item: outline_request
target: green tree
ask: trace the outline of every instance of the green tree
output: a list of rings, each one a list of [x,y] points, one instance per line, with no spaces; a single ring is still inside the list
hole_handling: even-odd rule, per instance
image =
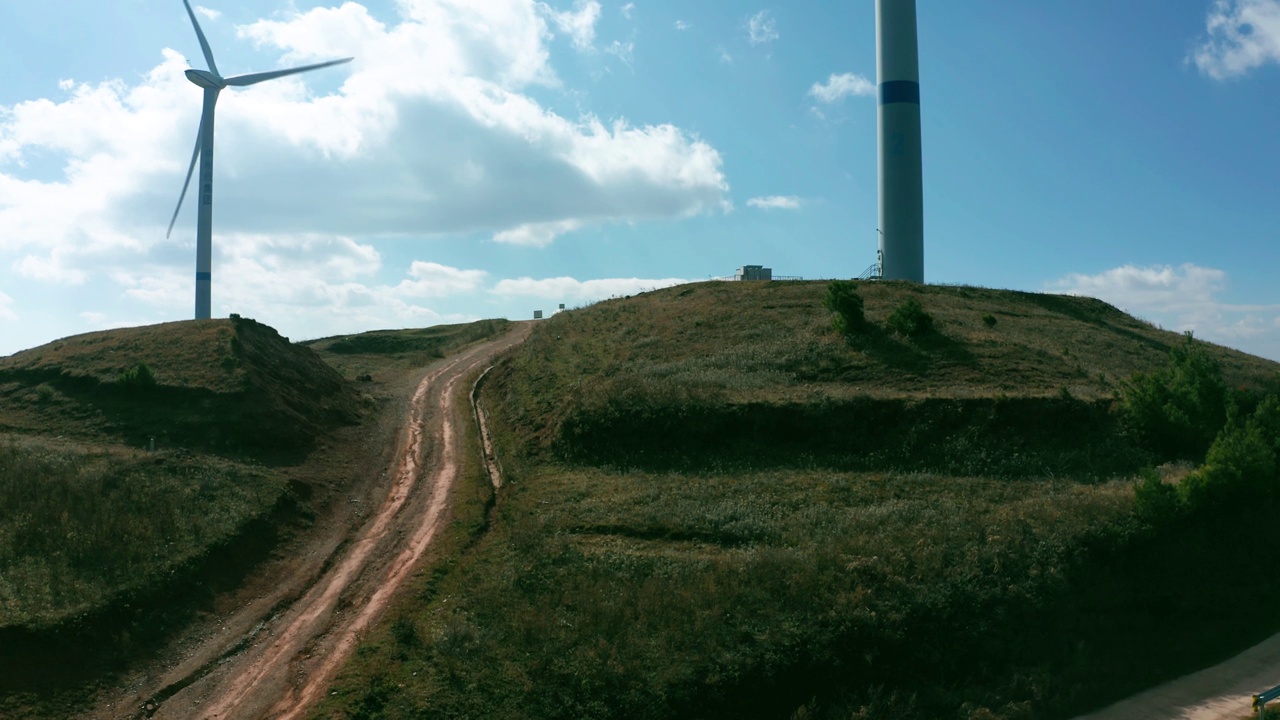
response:
[[[122,386],[137,389],[145,390],[154,388],[157,384],[154,375],[149,367],[143,362],[139,362],[133,366],[118,373],[116,381]]]
[[[1237,501],[1246,501],[1262,497],[1272,492],[1275,486],[1277,465],[1275,448],[1276,438],[1268,436],[1261,424],[1251,418],[1246,424],[1233,423],[1224,428],[1208,450],[1203,467],[1183,480],[1179,490],[1186,505],[1193,509],[1215,506],[1222,507]]]
[[[835,328],[846,335],[856,333],[866,325],[863,300],[856,292],[857,284],[850,280],[834,280],[829,283],[823,302],[824,306],[834,314],[832,322]]]
[[[1135,486],[1135,505],[1138,516],[1152,525],[1159,525],[1175,517],[1180,511],[1182,506],[1178,486],[1164,482],[1159,472],[1154,469],[1149,469],[1141,475]]]
[[[1184,343],[1171,349],[1169,367],[1150,373],[1139,373],[1121,386],[1121,409],[1127,424],[1151,450],[1163,458],[1201,459],[1226,422],[1228,402],[1226,389],[1219,365],[1188,332]]]
[[[927,313],[917,298],[910,297],[895,309],[886,321],[889,328],[898,333],[908,337],[921,337],[934,331],[934,324],[932,316]]]

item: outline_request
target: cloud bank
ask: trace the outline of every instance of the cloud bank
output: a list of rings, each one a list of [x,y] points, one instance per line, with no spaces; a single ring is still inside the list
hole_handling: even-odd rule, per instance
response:
[[[214,312],[253,311],[252,307],[219,308],[220,297],[255,306],[296,307],[300,318],[326,315],[371,323],[430,319],[428,287],[487,292],[473,275],[426,264],[386,269],[374,248],[380,243],[435,238],[544,248],[566,233],[604,224],[677,219],[729,210],[729,187],[717,149],[673,123],[634,124],[623,118],[599,119],[588,110],[571,117],[552,110],[534,95],[572,92],[551,64],[557,37],[602,63],[628,60],[630,44],[608,43],[595,51],[602,4],[593,0],[543,3],[526,0],[399,0],[396,16],[379,16],[358,2],[281,13],[235,28],[237,38],[278,56],[281,66],[355,55],[353,64],[224,92],[219,102],[215,175]],[[100,82],[64,81],[50,96],[0,108],[0,273],[51,285],[104,288],[115,297],[161,311],[190,306],[195,203],[186,202],[170,242],[163,236],[193,148],[202,94],[184,78],[189,61],[173,49],[157,48],[158,63],[140,76]],[[23,315],[24,299],[6,285],[11,297],[0,298],[0,320]],[[221,64],[235,66],[236,43],[213,42]],[[403,280],[379,285],[378,273],[404,274]],[[193,36],[182,43],[204,67]],[[202,13],[208,24],[222,21],[217,13]],[[89,301],[92,318],[101,315],[98,301]]]
[[[1280,305],[1234,305],[1220,299],[1229,286],[1227,273],[1219,269],[1203,267],[1188,263],[1177,267],[1162,265],[1142,267],[1127,265],[1092,275],[1072,273],[1048,284],[1046,290],[1060,293],[1096,297],[1165,328],[1180,332],[1193,331],[1196,336],[1240,348],[1275,359],[1280,359]]]
[[[1206,22],[1208,35],[1198,43],[1189,58],[1203,73],[1218,80],[1241,76],[1268,63],[1280,63],[1280,0],[1216,0],[1210,10]]]

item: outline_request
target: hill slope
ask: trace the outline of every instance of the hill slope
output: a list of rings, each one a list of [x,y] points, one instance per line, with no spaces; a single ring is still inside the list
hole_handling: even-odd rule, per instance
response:
[[[895,469],[1004,475],[1107,475],[1137,469],[1145,459],[1126,446],[1109,408],[1119,381],[1164,366],[1170,349],[1186,341],[1181,335],[1157,329],[1095,299],[972,288],[883,283],[861,285],[869,327],[849,340],[831,329],[831,313],[821,306],[826,283],[712,283],[666,289],[620,302],[607,302],[547,321],[512,361],[512,372],[494,378],[525,450],[565,459],[657,469],[808,463],[842,469]],[[1224,347],[1209,347],[1231,387],[1261,388],[1275,382],[1280,366]],[[938,332],[912,340],[883,330],[885,318],[908,297],[916,297],[934,318]]]
[[[193,658],[192,637],[205,636],[215,656],[227,649],[218,645],[234,621],[256,625],[267,608],[294,596],[378,497],[404,416],[404,406],[427,366],[443,355],[508,329],[507,321],[370,333],[293,344],[265,325],[234,316],[229,320],[183,322],[75,336],[0,360],[0,717],[66,718],[83,711],[97,689],[135,684],[128,672],[146,675]],[[154,436],[158,452],[142,450]]]
[[[1184,337],[1151,327],[1093,299],[887,283],[860,286],[873,327],[849,341],[832,331],[820,283],[703,283],[604,302],[549,319],[492,373],[483,391],[508,484],[497,493],[487,527],[459,557],[441,560],[362,648],[315,717],[706,718],[1062,718],[1210,662],[1276,629],[1280,582],[1249,571],[1280,561],[1280,548],[1268,538],[1273,501],[1158,525],[1135,513],[1133,473],[1153,458],[1124,433],[1112,410],[1111,392],[1129,374],[1160,369]],[[1277,364],[1209,345],[1231,386],[1272,387]],[[889,313],[912,295],[937,319],[938,334],[908,340],[882,330]],[[476,484],[474,506],[456,513],[485,514],[486,485]],[[1169,483],[1188,470],[1166,467]]]
[[[116,442],[142,447],[154,436],[159,446],[274,455],[305,450],[320,432],[357,420],[359,409],[357,392],[307,347],[293,344],[267,326],[234,316],[231,320],[189,321],[92,333],[71,337],[0,359],[0,430]]]

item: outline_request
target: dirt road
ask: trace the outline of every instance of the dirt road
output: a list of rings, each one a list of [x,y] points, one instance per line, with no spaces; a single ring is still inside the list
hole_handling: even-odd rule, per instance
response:
[[[1280,635],[1276,635],[1217,665],[1166,683],[1075,720],[1150,720],[1156,718],[1163,720],[1238,720],[1251,716],[1251,695],[1280,684]]]
[[[347,538],[322,562],[298,563],[297,578],[280,578],[281,585],[299,587],[290,597],[265,596],[222,619],[223,632],[215,632],[184,652],[186,660],[131,690],[128,696],[101,707],[90,717],[148,717],[161,719],[250,720],[256,718],[297,718],[325,691],[336,672],[414,568],[442,526],[463,453],[476,452],[475,446],[460,442],[461,423],[475,422],[467,380],[492,363],[494,356],[524,339],[531,327],[523,323],[501,338],[476,345],[432,367],[417,385],[396,450],[388,492],[358,530]]]

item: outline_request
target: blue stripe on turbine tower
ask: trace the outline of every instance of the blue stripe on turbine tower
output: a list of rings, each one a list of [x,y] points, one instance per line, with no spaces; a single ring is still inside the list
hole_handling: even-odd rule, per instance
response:
[[[919,72],[915,0],[876,0],[877,42],[877,65],[879,88],[878,132],[879,136],[879,213],[882,274],[883,279],[924,282],[922,156]]]

